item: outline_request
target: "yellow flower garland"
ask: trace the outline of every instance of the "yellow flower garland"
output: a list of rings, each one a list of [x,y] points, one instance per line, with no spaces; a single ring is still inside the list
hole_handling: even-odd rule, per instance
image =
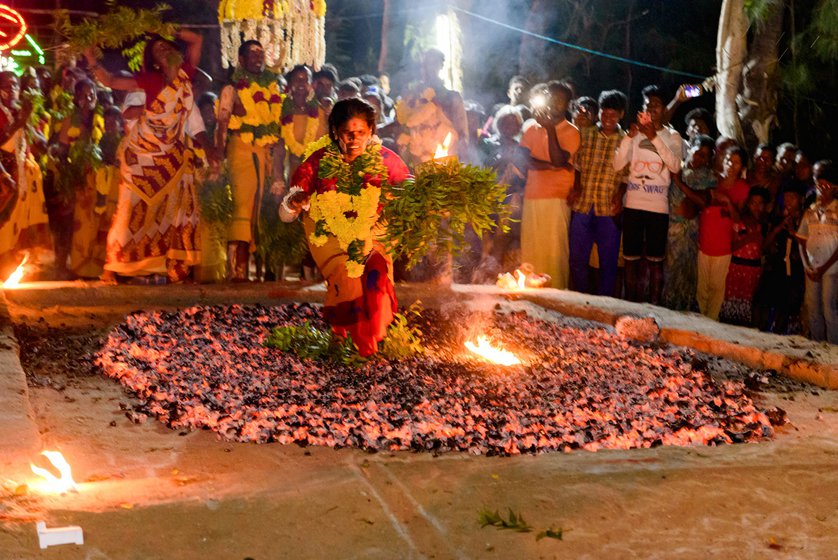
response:
[[[282,105],[282,94],[277,83],[271,83],[268,87],[264,87],[253,81],[245,88],[235,88],[246,115],[241,116],[231,115],[228,126],[228,130],[240,130],[245,125],[256,128],[261,127],[269,127],[273,124],[279,123]],[[266,133],[256,135],[251,131],[239,133],[240,139],[246,143],[263,146],[277,143],[279,138],[276,134]],[[263,99],[255,101],[254,96],[261,91]],[[281,99],[277,102],[270,102],[271,98],[277,97]]]
[[[325,221],[329,234],[335,236],[342,250],[347,251],[350,244],[356,241],[364,241],[364,255],[371,249],[373,237],[373,228],[378,220],[378,208],[381,192],[380,188],[368,185],[355,196],[333,190],[311,195],[309,215],[315,223],[321,220]],[[358,278],[363,274],[364,263],[349,259],[346,264],[349,277]],[[328,235],[318,235],[315,231],[309,238],[313,245],[320,247],[328,241]],[[347,217],[346,213],[355,213],[356,217]]]
[[[91,141],[96,144],[98,144],[104,134],[104,120],[103,116],[99,114],[94,114],[91,133]],[[73,124],[68,130],[68,140],[72,142],[80,137],[81,133],[81,128]]]
[[[307,145],[316,140],[319,127],[319,117],[314,117],[306,116],[307,120],[303,142],[298,142],[294,134],[294,121],[281,125],[281,134],[287,150],[298,158],[302,157],[306,150]]]

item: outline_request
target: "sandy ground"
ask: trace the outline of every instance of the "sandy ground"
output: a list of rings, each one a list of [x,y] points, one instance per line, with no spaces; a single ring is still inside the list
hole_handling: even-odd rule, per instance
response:
[[[29,507],[52,526],[79,524],[85,530],[85,544],[39,550],[33,522],[0,527],[0,558],[136,559],[415,558],[836,558],[838,547],[838,393],[782,380],[771,382],[756,394],[762,405],[783,407],[790,421],[771,442],[721,447],[675,448],[492,458],[456,454],[366,453],[355,450],[227,443],[208,432],[178,433],[152,420],[134,425],[122,410],[132,402],[115,381],[92,374],[81,355],[53,359],[41,348],[45,361],[27,357],[23,362],[43,364],[27,372],[30,399],[44,446],[63,450],[81,483],[78,493],[43,499]],[[36,340],[38,336],[64,337],[68,353],[79,353],[130,310],[152,306],[144,290],[118,296],[60,302],[29,293],[9,296],[12,318]],[[479,526],[477,513],[485,509],[519,512],[533,529],[525,533]],[[194,302],[194,295],[167,288],[154,294],[155,307],[174,307]],[[204,294],[205,303],[260,300],[244,291]],[[719,359],[717,372],[738,375],[742,368]],[[545,529],[563,530],[562,540],[535,537]],[[260,302],[278,301],[284,294],[263,295]]]

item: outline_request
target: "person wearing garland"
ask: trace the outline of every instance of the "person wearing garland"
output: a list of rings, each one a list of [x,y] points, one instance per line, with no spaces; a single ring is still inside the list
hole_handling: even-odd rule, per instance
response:
[[[94,76],[111,89],[130,91],[142,90],[145,95],[145,110],[123,143],[120,172],[119,200],[108,236],[104,281],[115,282],[118,275],[156,281],[155,275],[171,282],[187,281],[193,265],[199,264],[201,258],[198,231],[199,212],[194,181],[194,155],[186,140],[189,115],[196,112],[190,79],[194,74],[201,55],[201,36],[182,28],[176,35],[188,44],[186,60],[175,44],[159,36],[153,36],[147,41],[144,53],[144,70],[132,77],[114,76],[98,64],[91,50],[85,53]],[[202,146],[209,145],[204,129],[192,129],[195,138]],[[207,154],[213,165],[217,165],[217,156],[211,149]]]
[[[278,170],[277,181],[281,178],[291,178],[300,164],[307,145],[327,134],[327,118],[314,93],[311,70],[306,65],[297,65],[285,75],[287,83],[287,94],[282,104],[280,120],[281,124],[281,133],[280,150],[277,154],[278,162]],[[277,188],[282,189],[285,185],[277,184]]]
[[[329,117],[329,136],[321,141],[325,146],[316,150],[299,166],[291,181],[291,186],[280,207],[280,218],[287,223],[301,215],[307,241],[314,260],[327,282],[327,294],[324,306],[324,316],[338,337],[350,336],[362,356],[370,356],[377,351],[378,342],[384,339],[397,307],[392,278],[392,260],[381,240],[385,225],[379,221],[383,207],[382,184],[397,185],[410,178],[410,172],[402,160],[393,152],[381,146],[375,135],[376,110],[368,103],[359,99],[347,99],[336,103]]]
[[[56,242],[56,267],[66,277],[68,270],[72,275],[84,278],[97,278],[102,275],[105,258],[105,238],[101,234],[100,216],[95,212],[97,197],[96,174],[102,163],[102,155],[99,143],[104,134],[104,120],[101,108],[97,104],[96,86],[90,79],[77,81],[74,87],[74,112],[56,126],[53,151],[57,172],[55,178],[55,190],[65,197],[69,210],[69,220]],[[71,262],[67,269],[67,256]]]
[[[250,254],[256,251],[259,241],[259,228],[260,210],[266,181],[270,176],[279,177],[281,172],[277,165],[277,157],[272,169],[272,152],[280,138],[280,117],[283,101],[276,74],[265,69],[265,52],[259,41],[249,40],[242,43],[239,49],[239,63],[232,77],[232,83],[222,90],[219,105],[216,130],[216,145],[223,149],[225,145],[231,179],[232,193],[235,209],[232,223],[228,231],[228,253],[229,275],[232,280],[242,282],[248,280]]]

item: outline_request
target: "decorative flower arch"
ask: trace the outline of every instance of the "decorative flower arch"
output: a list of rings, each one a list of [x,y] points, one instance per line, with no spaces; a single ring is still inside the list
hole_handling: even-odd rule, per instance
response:
[[[219,20],[221,27],[222,65],[226,68],[237,63],[237,52],[242,40],[259,40],[265,48],[267,66],[279,70],[286,70],[297,64],[305,64],[318,68],[325,62],[325,22],[326,0],[221,0],[219,6]]]

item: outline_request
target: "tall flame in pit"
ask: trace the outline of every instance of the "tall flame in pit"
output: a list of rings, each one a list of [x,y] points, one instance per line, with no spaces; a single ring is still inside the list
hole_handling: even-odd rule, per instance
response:
[[[52,465],[58,472],[60,476],[56,476],[51,471],[37,466],[31,463],[30,466],[33,472],[44,479],[35,485],[39,490],[45,493],[56,494],[62,494],[76,490],[76,483],[73,478],[70,465],[60,452],[44,450],[41,454],[47,458]]]
[[[7,280],[3,283],[2,287],[5,289],[17,287],[22,279],[25,271],[25,266],[23,266],[27,263],[29,256],[28,252],[20,264],[12,273]]]
[[[502,348],[497,348],[491,345],[488,339],[485,335],[478,335],[476,343],[471,341],[466,341],[465,345],[468,350],[487,361],[497,364],[507,366],[521,364],[520,359],[514,354]]]
[[[449,152],[450,146],[452,142],[453,137],[451,132],[448,132],[444,139],[442,143],[437,145],[434,155],[434,159],[441,159],[449,156]]]

